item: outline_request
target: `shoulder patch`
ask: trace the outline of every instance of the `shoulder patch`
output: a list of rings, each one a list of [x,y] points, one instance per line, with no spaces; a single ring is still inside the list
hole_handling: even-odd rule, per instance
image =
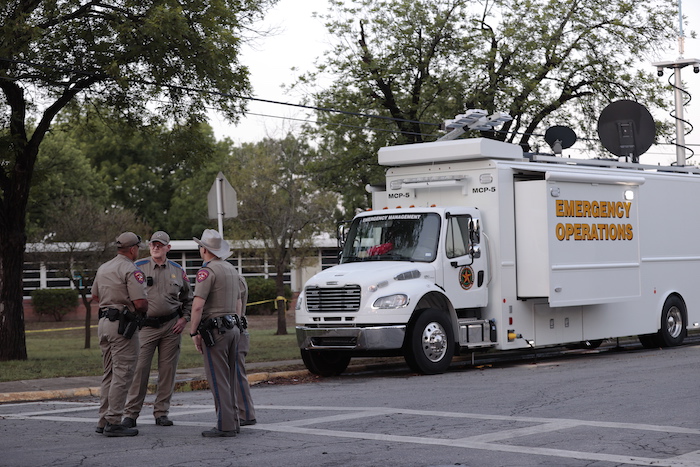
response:
[[[197,277],[196,275],[197,281],[198,283],[202,282],[207,279],[209,275],[209,271],[206,269],[200,269],[197,273]]]
[[[138,283],[143,284],[145,281],[145,277],[142,271],[138,270],[135,270],[133,274]]]
[[[188,283],[189,283],[189,277],[187,275],[185,270],[183,268],[182,272],[182,276],[184,281]]]

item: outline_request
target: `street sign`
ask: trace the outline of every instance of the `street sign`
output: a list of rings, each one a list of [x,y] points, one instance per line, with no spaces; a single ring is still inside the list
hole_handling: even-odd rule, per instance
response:
[[[219,231],[223,238],[223,219],[237,217],[237,197],[235,189],[231,185],[222,172],[219,172],[213,184],[208,193],[208,215],[210,219],[219,219]]]

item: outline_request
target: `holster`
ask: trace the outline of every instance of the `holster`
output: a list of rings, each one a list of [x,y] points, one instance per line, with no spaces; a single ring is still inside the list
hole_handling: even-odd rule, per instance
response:
[[[132,312],[127,309],[129,308],[124,308],[120,314],[119,319],[118,334],[122,335],[125,339],[131,339],[136,331],[140,326],[140,320],[137,314]]]
[[[197,329],[204,343],[208,347],[213,347],[215,344],[215,340],[213,331],[216,327],[214,325],[214,321],[209,319],[200,323]]]

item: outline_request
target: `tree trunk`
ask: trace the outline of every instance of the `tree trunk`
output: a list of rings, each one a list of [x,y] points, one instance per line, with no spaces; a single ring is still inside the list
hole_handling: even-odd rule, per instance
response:
[[[27,356],[23,302],[23,274],[25,239],[22,228],[9,229],[7,223],[0,223],[0,361],[19,360],[27,360]],[[7,211],[13,208],[5,205],[3,215],[7,215]]]
[[[19,360],[27,360],[23,299],[23,272],[26,241],[26,213],[31,179],[38,150],[39,133],[44,134],[46,129],[41,130],[37,129],[33,138],[36,144],[28,144],[23,126],[24,118],[23,107],[17,112],[13,112],[11,123],[14,144],[9,152],[15,154],[14,166],[11,162],[0,178],[2,193],[0,197],[0,361]]]
[[[286,302],[284,298],[284,292],[283,271],[278,270],[276,277],[276,287],[277,297],[276,301],[277,309],[277,330],[276,335],[287,335],[286,314]]]

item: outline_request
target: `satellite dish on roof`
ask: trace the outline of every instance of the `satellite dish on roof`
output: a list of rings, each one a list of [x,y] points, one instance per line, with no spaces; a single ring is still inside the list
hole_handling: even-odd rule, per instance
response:
[[[561,154],[563,149],[566,149],[574,145],[577,139],[575,132],[571,128],[564,126],[556,125],[547,129],[544,136],[546,142],[552,149],[555,154]]]
[[[639,162],[639,156],[647,151],[651,146],[655,137],[655,124],[652,116],[644,106],[636,102],[628,100],[621,100],[609,104],[602,112],[598,121],[598,134],[601,142],[608,151],[620,157],[631,157],[633,162]]]

